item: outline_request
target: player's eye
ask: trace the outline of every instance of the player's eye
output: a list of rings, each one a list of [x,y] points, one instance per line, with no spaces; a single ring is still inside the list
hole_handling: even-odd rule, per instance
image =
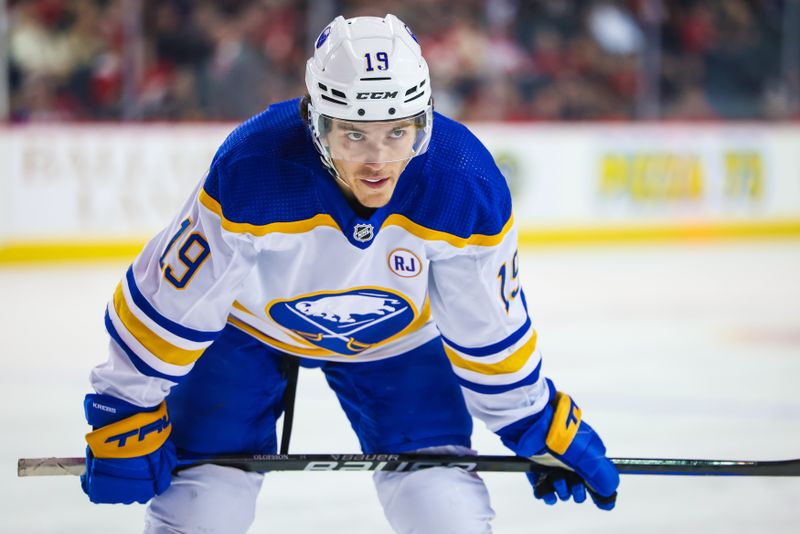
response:
[[[394,139],[398,139],[401,138],[406,134],[406,130],[398,128],[399,129],[395,129],[390,132],[390,138]]]
[[[360,132],[352,131],[347,133],[347,138],[351,141],[359,141],[363,140],[364,136],[364,134]]]

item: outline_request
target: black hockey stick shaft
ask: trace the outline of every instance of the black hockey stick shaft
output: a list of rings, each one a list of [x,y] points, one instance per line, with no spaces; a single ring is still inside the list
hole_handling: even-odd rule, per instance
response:
[[[195,465],[212,464],[234,467],[247,471],[382,471],[399,472],[412,471],[432,467],[459,467],[469,471],[494,472],[524,472],[559,468],[545,457],[532,460],[511,456],[476,455],[472,456],[446,455],[395,454],[293,454],[288,455],[242,455],[238,456],[186,457],[179,459],[179,469],[185,469]],[[610,458],[621,474],[720,476],[800,476],[800,459],[772,461],[641,458]],[[84,457],[70,458],[23,458],[18,461],[18,476],[79,475],[84,473]]]

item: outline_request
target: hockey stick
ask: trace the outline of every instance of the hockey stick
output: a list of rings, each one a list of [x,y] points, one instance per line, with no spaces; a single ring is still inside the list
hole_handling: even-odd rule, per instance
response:
[[[524,472],[558,468],[560,465],[544,457],[533,460],[511,456],[478,455],[474,456],[399,454],[293,454],[289,455],[260,455],[220,456],[201,458],[180,458],[178,470],[201,464],[213,464],[234,467],[247,471],[384,471],[398,472],[411,471],[432,467],[459,467],[469,471],[496,472]],[[610,458],[621,474],[679,475],[774,476],[800,476],[800,459],[775,461],[679,459],[642,458]],[[67,458],[23,458],[18,460],[18,476],[82,475],[85,470],[85,459],[81,457]]]

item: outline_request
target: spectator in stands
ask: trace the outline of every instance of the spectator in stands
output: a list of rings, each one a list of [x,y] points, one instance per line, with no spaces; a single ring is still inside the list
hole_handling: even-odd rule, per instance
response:
[[[699,0],[666,0],[656,3],[628,0],[543,0],[529,3],[522,0],[408,0],[398,14],[414,28],[432,67],[434,95],[439,110],[463,120],[570,120],[633,119],[640,115],[642,99],[654,99],[656,118],[680,119],[778,118],[797,114],[798,98],[787,93],[793,85],[780,65],[786,4],[778,1],[750,2],[743,0],[710,3]],[[251,115],[269,103],[302,94],[309,3],[284,0],[176,0],[142,1],[140,18],[122,17],[123,0],[10,0],[9,86],[12,120],[234,120]],[[349,16],[384,14],[397,8],[385,0],[331,0],[331,9]],[[658,45],[658,53],[645,53],[649,45]],[[140,34],[131,31],[139,20]]]

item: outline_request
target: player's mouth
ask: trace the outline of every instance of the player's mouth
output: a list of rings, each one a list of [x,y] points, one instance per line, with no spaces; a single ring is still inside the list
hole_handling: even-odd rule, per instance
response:
[[[378,189],[382,187],[389,182],[389,177],[385,176],[379,176],[377,177],[363,178],[359,179],[368,187],[374,189]]]

